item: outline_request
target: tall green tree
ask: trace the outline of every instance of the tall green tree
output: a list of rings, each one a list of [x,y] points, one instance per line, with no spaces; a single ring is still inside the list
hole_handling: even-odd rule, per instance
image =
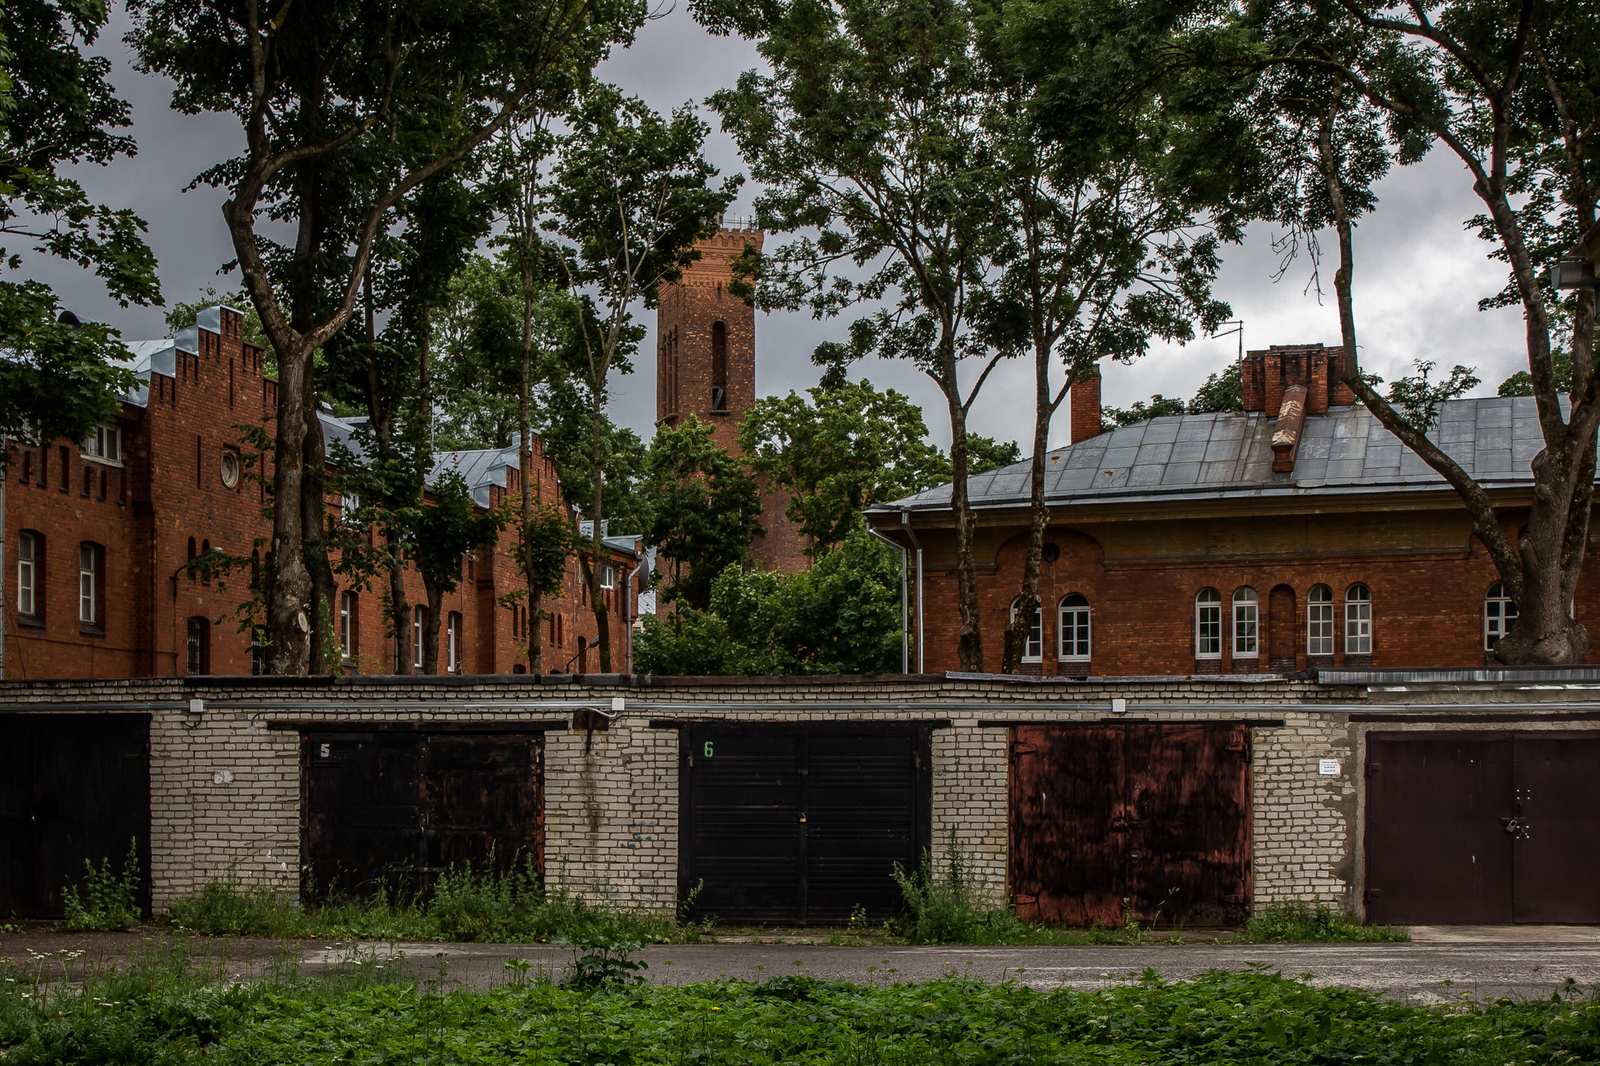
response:
[[[785,397],[762,397],[748,410],[739,427],[738,444],[754,470],[768,477],[771,488],[790,495],[786,513],[813,542],[806,554],[822,555],[843,543],[849,531],[863,527],[862,512],[874,504],[914,494],[943,481],[949,467],[937,448],[928,441],[921,409],[906,396],[892,389],[880,393],[869,381],[841,381],[830,387],[809,388],[806,398],[791,392]]]
[[[550,198],[550,229],[569,247],[565,258],[572,290],[585,293],[594,308],[594,317],[582,316],[583,382],[588,397],[591,493],[585,511],[593,523],[589,551],[579,557],[597,627],[600,672],[611,672],[612,644],[608,614],[600,586],[605,514],[606,453],[603,418],[612,371],[630,372],[627,356],[642,335],[633,310],[655,306],[661,286],[680,279],[683,268],[697,256],[692,244],[715,233],[742,180],[733,176],[717,187],[710,185],[717,172],[701,155],[707,126],[686,107],[663,119],[637,98],[626,97],[610,85],[595,85],[567,118],[571,132],[564,138]]]
[[[1327,219],[1337,234],[1340,262],[1333,279],[1347,358],[1345,380],[1375,417],[1455,489],[1520,613],[1515,627],[1494,649],[1500,661],[1513,664],[1580,663],[1592,639],[1570,613],[1589,536],[1600,407],[1593,361],[1595,290],[1580,290],[1570,298],[1572,371],[1569,383],[1559,379],[1554,358],[1552,302],[1546,268],[1595,223],[1600,181],[1595,154],[1600,121],[1600,22],[1585,4],[1524,0],[1509,4],[1461,0],[1430,6],[1377,3],[1367,0],[1252,4],[1242,23],[1259,43],[1253,68],[1305,85],[1317,112],[1290,158],[1316,158]],[[1382,131],[1382,151],[1403,161],[1436,146],[1454,155],[1484,212],[1473,221],[1509,272],[1507,287],[1481,306],[1516,305],[1522,308],[1530,383],[1545,446],[1532,463],[1534,487],[1519,535],[1508,529],[1509,514],[1427,434],[1427,417],[1462,374],[1438,386],[1413,378],[1407,388],[1386,398],[1359,372],[1353,291],[1355,223],[1376,202],[1363,149],[1373,128]]]
[[[307,516],[320,513],[322,456],[312,354],[339,333],[357,310],[376,241],[396,223],[395,210],[406,196],[455,165],[546,97],[558,98],[617,41],[627,41],[646,13],[638,0],[466,0],[442,5],[416,0],[337,0],[264,9],[252,0],[129,0],[136,27],[130,36],[141,70],[168,75],[176,84],[172,105],[186,114],[207,110],[234,114],[244,135],[244,152],[207,170],[200,179],[228,190],[223,210],[243,279],[278,358],[279,392],[274,460],[273,565],[266,584],[267,671],[278,674],[304,672],[312,643],[303,605],[317,592],[303,550]],[[293,225],[293,242],[278,247],[263,232],[271,220]]]
[[[88,163],[106,165],[135,151],[134,141],[123,130],[130,126],[129,108],[105,78],[111,67],[106,59],[85,54],[107,21],[105,4],[64,0],[7,0],[0,4],[0,242],[0,351],[0,437],[36,442],[67,436],[75,439],[116,413],[119,395],[135,384],[132,374],[114,361],[127,356],[114,331],[102,324],[60,321],[62,309],[51,287],[24,275],[24,258],[13,242],[23,242],[33,253],[62,259],[94,271],[120,306],[161,304],[155,259],[142,237],[146,225],[131,211],[94,203],[66,167]]]
[[[745,560],[753,539],[766,533],[760,522],[761,506],[757,484],[742,462],[729,455],[712,437],[713,427],[690,415],[679,427],[660,427],[650,447],[647,488],[652,516],[645,542],[656,548],[665,572],[656,581],[663,604],[682,604],[703,611],[709,608],[712,583],[724,570]]]
[[[997,160],[988,154],[981,134],[982,102],[973,36],[963,7],[952,0],[775,0],[768,4],[718,10],[716,25],[755,35],[771,74],[750,71],[710,101],[765,191],[755,205],[763,226],[780,232],[814,234],[795,238],[753,266],[756,299],[762,307],[807,308],[817,317],[830,317],[869,302],[882,308],[850,324],[850,352],[909,359],[942,391],[951,425],[952,507],[955,516],[960,669],[982,672],[983,655],[973,536],[975,518],[966,492],[970,466],[966,421],[984,382],[1002,355],[971,328],[971,304],[989,269],[994,222],[1004,208],[995,190]],[[981,366],[963,381],[957,374],[971,356]]]
[[[439,673],[439,628],[443,613],[443,597],[457,588],[462,578],[463,560],[467,553],[493,544],[505,525],[505,516],[499,512],[480,509],[463,477],[456,470],[445,470],[433,481],[432,504],[421,508],[417,523],[414,557],[428,600],[428,625],[423,629],[422,672],[431,676]]]

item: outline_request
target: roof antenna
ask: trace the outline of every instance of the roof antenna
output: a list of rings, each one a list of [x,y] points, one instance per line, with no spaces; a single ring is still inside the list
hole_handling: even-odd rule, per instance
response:
[[[1220,323],[1221,326],[1229,326],[1233,328],[1211,333],[1210,338],[1214,339],[1236,334],[1239,338],[1238,345],[1238,360],[1241,366],[1244,352],[1243,345],[1243,330],[1244,324],[1243,320],[1231,320]]]

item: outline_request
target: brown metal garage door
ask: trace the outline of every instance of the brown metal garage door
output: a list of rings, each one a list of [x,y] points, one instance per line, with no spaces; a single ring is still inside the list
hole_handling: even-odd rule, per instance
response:
[[[109,858],[114,870],[121,870],[131,840],[136,840],[143,877],[140,904],[149,910],[148,856],[150,823],[149,760],[149,715],[116,714],[0,714],[0,823],[0,916],[61,917],[63,912],[63,889],[67,884],[82,885],[85,859],[97,864]]]
[[[1366,900],[1369,920],[1382,923],[1600,923],[1600,736],[1594,733],[1461,733],[1415,732],[1367,734]]]
[[[1010,882],[1020,917],[1072,924],[1120,924],[1126,918],[1125,901],[1134,918],[1210,923],[1237,921],[1247,913],[1251,892],[1250,727],[1242,724],[1105,723],[1088,725],[1024,725],[1012,730],[1010,785]]]
[[[530,859],[543,872],[543,733],[512,734],[307,731],[302,742],[304,892],[313,896],[363,896],[383,886],[401,892],[425,889],[444,871],[456,865],[481,870],[491,865],[502,871]]]

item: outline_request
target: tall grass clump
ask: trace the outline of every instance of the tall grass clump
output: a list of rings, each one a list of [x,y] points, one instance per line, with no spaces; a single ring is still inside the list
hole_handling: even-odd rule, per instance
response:
[[[1251,942],[1317,942],[1340,941],[1369,942],[1409,942],[1411,938],[1406,929],[1390,926],[1364,926],[1353,923],[1337,913],[1326,903],[1294,899],[1271,903],[1253,914],[1239,940]]]
[[[64,917],[60,927],[68,931],[78,932],[85,931],[108,932],[128,930],[138,923],[141,916],[138,898],[141,881],[141,872],[136,839],[130,839],[129,848],[120,872],[113,872],[110,859],[105,857],[97,869],[88,859],[84,859],[84,882],[81,896],[78,886],[68,883],[64,889]]]
[[[926,850],[917,869],[908,873],[897,862],[892,873],[905,901],[906,915],[890,926],[913,943],[942,944],[999,944],[1018,943],[1029,939],[1029,928],[1006,907],[983,905],[980,901],[985,886],[972,869],[964,849],[952,828],[947,841],[944,860],[937,870]]]

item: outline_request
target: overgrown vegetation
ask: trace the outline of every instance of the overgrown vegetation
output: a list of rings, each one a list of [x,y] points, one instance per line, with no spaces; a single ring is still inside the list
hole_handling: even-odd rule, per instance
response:
[[[1253,915],[1238,940],[1253,942],[1387,941],[1392,942],[1410,942],[1410,935],[1402,928],[1391,926],[1362,926],[1349,921],[1323,902],[1310,902],[1297,899],[1271,903]]]
[[[138,898],[141,881],[141,869],[136,840],[130,839],[128,851],[120,871],[113,872],[110,858],[103,859],[98,867],[84,859],[84,880],[81,896],[78,886],[68,883],[63,891],[64,917],[61,927],[70,932],[90,931],[107,932],[128,930],[139,922],[141,915]]]
[[[597,940],[644,943],[695,941],[704,933],[703,927],[679,924],[669,915],[588,903],[561,886],[545,886],[530,863],[503,873],[480,873],[457,867],[441,876],[430,896],[405,898],[380,890],[370,901],[332,901],[303,907],[263,886],[243,884],[233,877],[210,881],[198,895],[173,901],[168,915],[175,928],[196,933],[288,938],[519,943]]]
[[[1241,973],[1210,972],[1191,981],[1165,982],[1149,971],[1139,980],[1101,991],[1037,990],[1013,981],[995,986],[957,976],[921,984],[857,985],[793,975],[758,983],[735,981],[652,987],[605,985],[594,988],[516,963],[499,989],[451,990],[444,967],[432,979],[359,955],[316,979],[282,966],[261,979],[232,984],[222,964],[194,964],[187,950],[147,955],[123,971],[90,965],[61,977],[42,960],[0,964],[0,1049],[8,1066],[56,1062],[172,1063],[203,1055],[210,1063],[486,1062],[827,1064],[890,1063],[1038,1064],[1251,1063],[1485,1064],[1589,1062],[1600,1056],[1600,1004],[1593,999],[1469,1002],[1433,1008],[1382,1000],[1364,991],[1316,987],[1259,970]]]

